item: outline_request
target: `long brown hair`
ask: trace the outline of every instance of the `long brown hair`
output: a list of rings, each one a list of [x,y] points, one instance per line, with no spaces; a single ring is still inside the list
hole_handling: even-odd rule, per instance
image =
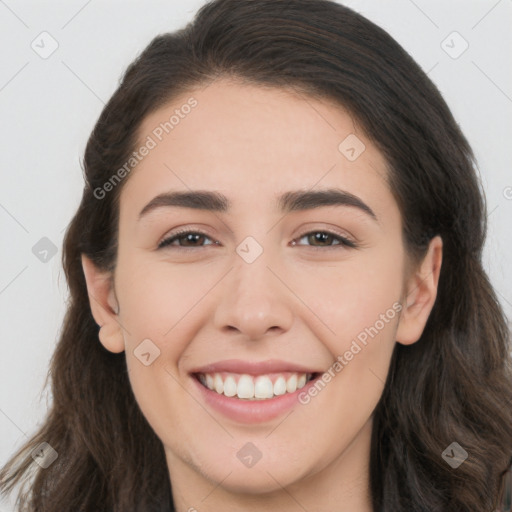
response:
[[[443,237],[443,259],[437,299],[420,340],[409,346],[396,344],[384,392],[375,412],[370,465],[371,492],[375,512],[490,511],[497,507],[504,472],[512,461],[512,434],[510,337],[504,314],[482,265],[482,250],[486,234],[486,207],[472,151],[436,87],[407,53],[385,31],[347,7],[325,0],[214,0],[201,8],[193,22],[178,32],[157,36],[124,73],[122,82],[102,112],[88,142],[83,160],[85,183],[81,203],[66,232],[62,261],[71,294],[63,327],[50,369],[53,403],[43,426],[12,458],[0,472],[0,490],[7,492],[23,482],[19,495],[20,510],[43,512],[81,511],[140,512],[173,510],[170,483],[163,447],[137,406],[128,378],[124,354],[111,354],[98,342],[98,328],[92,316],[80,256],[85,253],[100,269],[113,270],[116,266],[119,195],[129,175],[100,200],[95,193],[129,159],[138,142],[138,129],[146,116],[188,89],[209,83],[219,76],[233,76],[254,84],[295,89],[309,96],[330,98],[347,109],[387,160],[389,185],[402,213],[407,252],[418,262],[434,234]],[[56,450],[59,457],[45,470],[34,463],[30,452],[44,441]],[[468,453],[468,458],[455,470],[441,454],[455,441]]]

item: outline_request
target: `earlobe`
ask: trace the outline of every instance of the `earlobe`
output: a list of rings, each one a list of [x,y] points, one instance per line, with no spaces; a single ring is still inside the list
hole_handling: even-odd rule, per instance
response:
[[[95,321],[100,327],[99,338],[104,347],[111,352],[118,353],[124,351],[124,339],[122,329],[119,323],[117,316],[119,312],[119,307],[113,286],[112,277],[110,273],[99,270],[89,258],[82,254],[82,266],[86,283],[91,312]]]
[[[122,330],[120,326],[117,322],[109,322],[101,326],[98,336],[100,341],[105,348],[109,351],[115,353],[120,353],[125,350],[124,341]]]
[[[423,260],[417,269],[409,279],[407,285],[405,292],[405,296],[402,302],[403,308],[400,318],[396,334],[396,341],[402,344],[407,345],[412,344],[419,340],[424,329],[435,302],[437,294],[440,272],[442,261],[442,250],[443,244],[440,236],[435,236],[430,242],[428,250]]]

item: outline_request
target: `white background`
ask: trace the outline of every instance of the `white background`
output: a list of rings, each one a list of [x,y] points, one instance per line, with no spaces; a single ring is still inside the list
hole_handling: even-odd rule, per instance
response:
[[[155,35],[180,28],[193,17],[202,0],[134,1],[94,0],[30,1],[0,0],[0,184],[0,226],[1,254],[0,277],[0,434],[0,465],[31,434],[44,417],[49,399],[42,389],[63,319],[67,288],[60,262],[64,230],[78,205],[83,184],[80,162],[89,135],[105,103],[114,91],[125,68]],[[344,2],[387,30],[414,57],[440,89],[476,153],[488,204],[489,230],[485,254],[485,265],[508,316],[512,319],[512,272],[510,261],[512,242],[508,221],[512,216],[512,188],[507,198],[507,187],[512,187],[512,79],[510,53],[512,46],[512,0],[386,0],[351,0]],[[60,46],[48,59],[42,59],[30,46],[42,31],[48,31]],[[440,45],[453,31],[458,31],[470,46],[458,59],[451,58]],[[47,263],[40,262],[31,249],[43,237],[48,237],[59,250]],[[12,504],[0,505],[0,512],[11,512]],[[460,41],[452,38],[451,45],[459,48]]]

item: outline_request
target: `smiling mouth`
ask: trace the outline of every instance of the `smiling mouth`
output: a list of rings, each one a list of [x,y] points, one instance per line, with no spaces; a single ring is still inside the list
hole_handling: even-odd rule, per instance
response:
[[[285,372],[265,374],[255,376],[247,374],[240,374],[228,372],[217,372],[213,373],[196,373],[192,375],[206,388],[221,395],[231,398],[252,401],[269,400],[284,395],[293,393],[302,388],[310,381],[318,377],[320,373]]]

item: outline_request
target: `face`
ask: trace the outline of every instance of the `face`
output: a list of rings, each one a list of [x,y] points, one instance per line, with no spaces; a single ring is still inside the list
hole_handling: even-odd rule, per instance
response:
[[[140,144],[151,148],[128,177],[121,192],[118,257],[111,293],[120,309],[117,319],[123,327],[121,342],[102,340],[111,351],[125,350],[130,379],[139,406],[165,447],[171,479],[187,478],[187,482],[222,482],[223,492],[262,493],[342,476],[355,482],[367,470],[373,411],[382,393],[395,342],[412,343],[420,334],[436,293],[429,295],[415,317],[408,309],[408,291],[416,288],[405,274],[406,262],[400,212],[386,181],[386,164],[380,153],[339,105],[286,91],[220,80],[208,86],[190,91],[147,117],[140,128]],[[197,197],[197,191],[215,195]],[[164,195],[185,192],[188,196]]]

